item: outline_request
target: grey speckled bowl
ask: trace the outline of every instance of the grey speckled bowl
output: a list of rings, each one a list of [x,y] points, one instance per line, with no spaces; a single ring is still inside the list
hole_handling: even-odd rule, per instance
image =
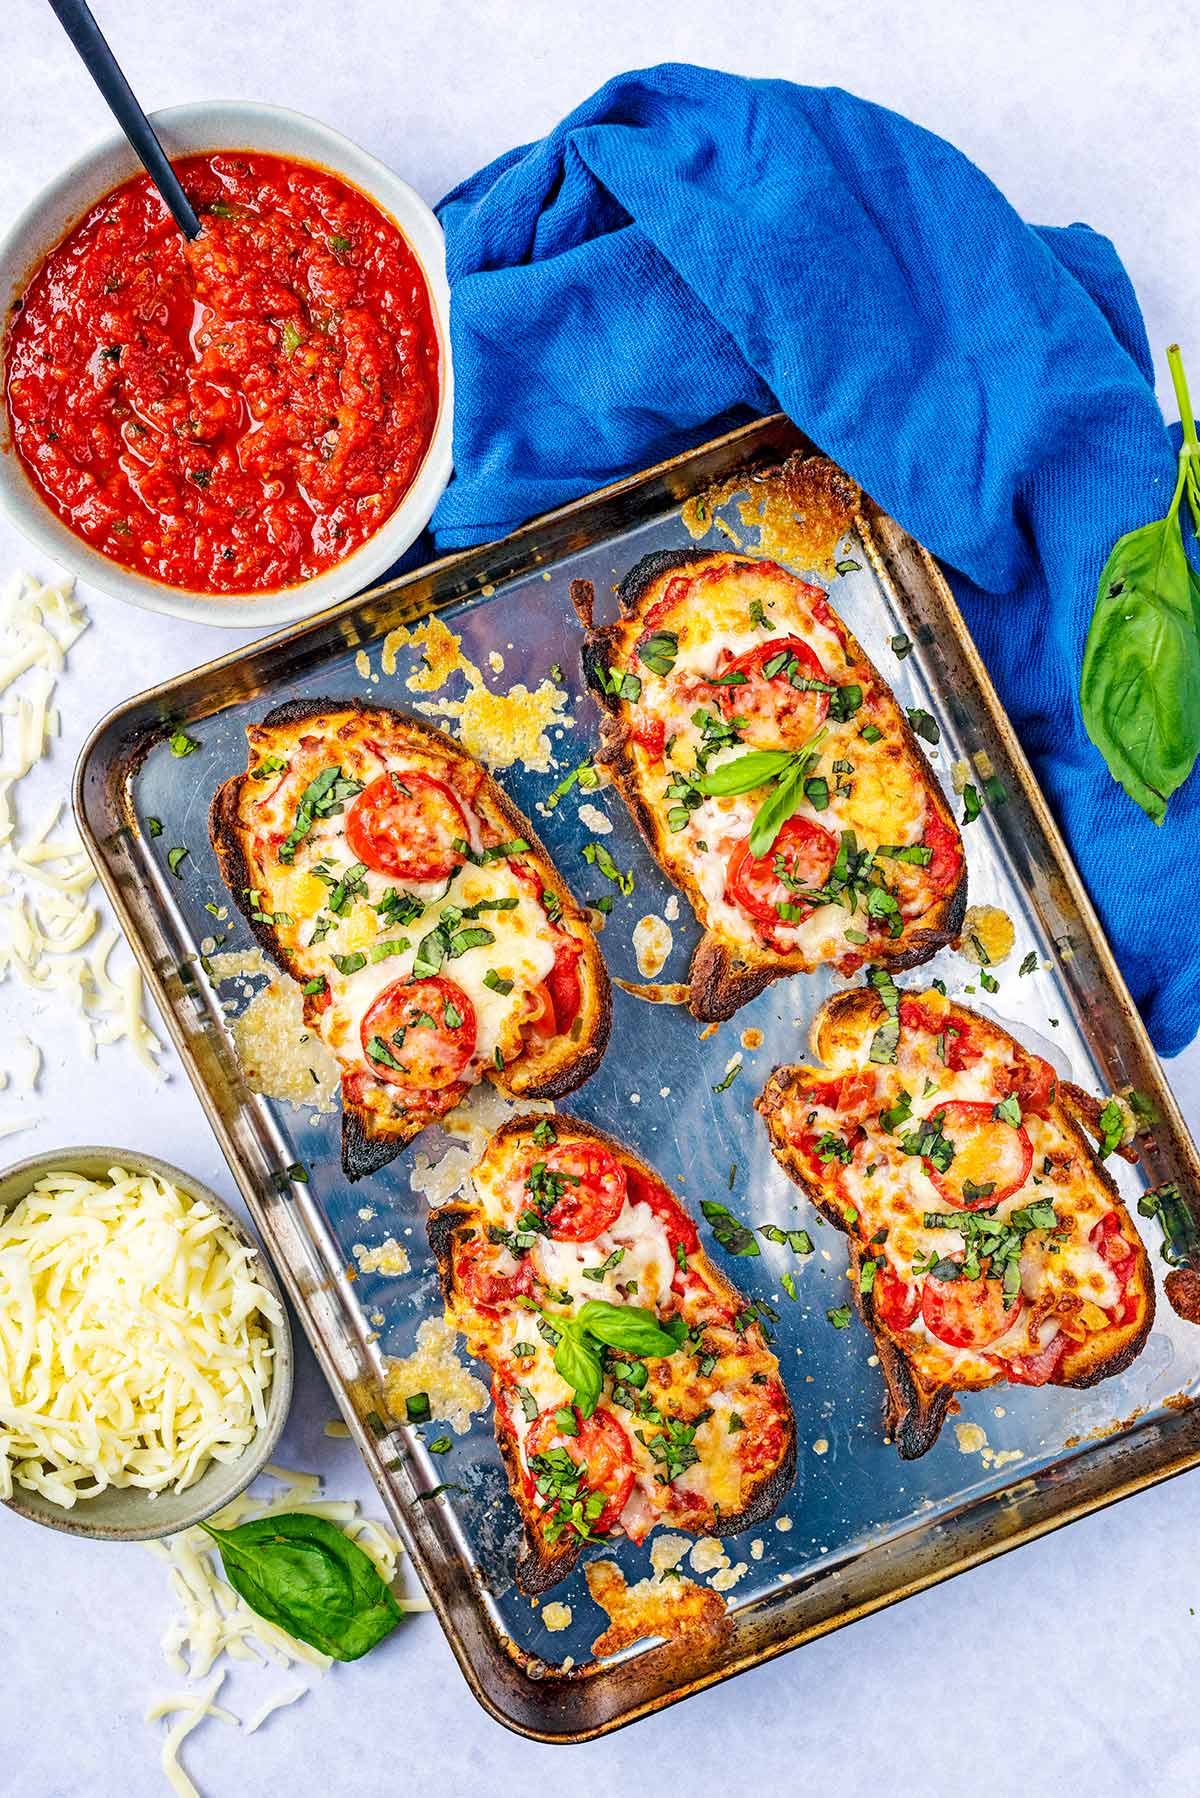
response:
[[[260,1283],[278,1299],[282,1313],[279,1324],[264,1318],[274,1349],[274,1368],[265,1424],[235,1463],[211,1462],[195,1483],[180,1494],[168,1489],[155,1497],[138,1487],[111,1488],[68,1509],[18,1486],[7,1506],[26,1518],[59,1530],[98,1540],[135,1541],[165,1536],[195,1524],[220,1509],[247,1486],[271,1456],[285,1424],[291,1400],[293,1373],[292,1340],[283,1294],[263,1252],[244,1225],[213,1192],[176,1167],[149,1155],[115,1148],[88,1146],[61,1149],[19,1162],[0,1174],[0,1214],[9,1211],[49,1171],[65,1169],[98,1180],[114,1166],[156,1176],[219,1213],[237,1237],[256,1252]]]

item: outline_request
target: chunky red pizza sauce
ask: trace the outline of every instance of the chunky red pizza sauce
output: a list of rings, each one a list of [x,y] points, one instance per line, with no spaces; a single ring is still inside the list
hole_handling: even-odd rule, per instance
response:
[[[399,229],[361,192],[316,166],[246,151],[183,158],[175,167],[204,227],[194,244],[182,237],[146,176],[114,189],[77,224],[35,275],[14,313],[7,350],[7,402],[15,446],[36,489],[71,531],[117,563],[173,586],[215,593],[248,594],[288,587],[328,570],[375,533],[409,490],[432,438],[439,397],[439,351],[429,294],[421,268]]]

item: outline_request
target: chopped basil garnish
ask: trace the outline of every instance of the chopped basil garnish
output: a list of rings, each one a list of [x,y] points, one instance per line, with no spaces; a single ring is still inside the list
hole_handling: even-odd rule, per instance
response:
[[[712,1226],[716,1241],[730,1255],[742,1257],[759,1256],[760,1248],[754,1232],[736,1218],[727,1206],[716,1201],[703,1200],[700,1207],[704,1217]]]
[[[906,712],[911,728],[916,735],[932,745],[940,743],[940,729],[936,721],[928,711],[919,707],[907,707]]]
[[[177,757],[185,757],[197,751],[200,746],[199,742],[182,729],[178,729],[169,737],[169,746],[171,754]]]
[[[180,878],[180,866],[189,853],[187,846],[179,846],[168,849],[167,860],[170,870],[176,877]]]
[[[652,673],[665,677],[673,669],[679,646],[677,633],[669,631],[660,631],[653,634],[644,642],[637,646],[637,657]]]
[[[616,865],[610,853],[602,843],[593,841],[584,845],[581,852],[585,861],[596,867],[599,873],[616,884],[620,892],[627,897],[634,891],[634,876],[632,870],[623,873]]]

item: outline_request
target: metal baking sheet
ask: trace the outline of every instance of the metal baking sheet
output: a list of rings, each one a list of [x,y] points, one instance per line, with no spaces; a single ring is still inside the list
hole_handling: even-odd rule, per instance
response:
[[[597,743],[597,715],[580,679],[570,580],[592,579],[608,616],[614,583],[646,551],[693,542],[680,516],[681,503],[742,471],[750,493],[805,441],[780,418],[751,425],[527,526],[500,543],[451,558],[127,702],[100,725],[82,754],[75,787],[78,821],[230,1164],[391,1514],[407,1543],[475,1696],[503,1723],[542,1740],[579,1739],[606,1731],[1200,1461],[1200,1335],[1162,1300],[1147,1349],[1126,1373],[1090,1391],[1006,1388],[967,1396],[926,1458],[904,1464],[881,1435],[882,1384],[864,1328],[832,1329],[825,1313],[847,1299],[844,1238],[820,1223],[774,1163],[751,1103],[775,1063],[805,1057],[808,1023],[837,978],[827,974],[780,982],[708,1038],[683,1008],[650,1004],[616,988],[612,1045],[600,1072],[562,1106],[628,1140],[691,1204],[718,1196],[750,1222],[809,1227],[818,1247],[804,1262],[763,1240],[761,1257],[725,1264],[745,1290],[778,1310],[777,1347],[799,1422],[799,1470],[777,1518],[724,1545],[741,1574],[729,1594],[729,1632],[719,1643],[643,1644],[598,1664],[589,1647],[605,1623],[579,1571],[550,1596],[571,1606],[571,1626],[553,1633],[511,1582],[517,1532],[486,1408],[444,1456],[425,1446],[443,1427],[416,1429],[387,1418],[381,1383],[387,1359],[409,1353],[420,1321],[442,1313],[425,1237],[426,1201],[409,1186],[415,1156],[439,1152],[427,1134],[377,1177],[350,1187],[339,1169],[339,1117],[266,1100],[249,1091],[230,1043],[222,988],[205,975],[201,945],[218,927],[205,905],[228,903],[207,841],[206,808],[217,783],[245,765],[244,725],[293,695],[363,696],[406,707],[415,651],[400,650],[394,675],[379,673],[386,632],[438,609],[480,669],[504,657],[493,686],[536,685],[559,663],[571,699],[552,737],[557,771],[501,770],[499,781],[536,823],[579,898],[614,897],[601,945],[614,976],[639,979],[630,932],[640,916],[665,913],[670,892],[613,793],[573,793],[548,815],[539,802]],[[1159,1114],[1138,1171],[1110,1162],[1131,1208],[1143,1187],[1175,1180],[1193,1206],[1197,1155],[1049,815],[940,572],[921,549],[865,499],[831,597],[905,704],[925,706],[941,725],[934,763],[947,789],[954,762],[986,756],[1006,795],[966,831],[972,901],[999,904],[1014,918],[1017,944],[994,995],[971,995],[975,969],[947,950],[909,981],[937,976],[1098,1093],[1137,1087]],[[606,885],[580,853],[596,832],[578,815],[581,798],[612,820],[605,846],[636,877],[629,897]],[[352,1250],[392,1235],[410,1251],[409,1275],[357,1274]],[[755,540],[734,497],[713,516],[711,544]],[[683,978],[697,930],[684,903],[663,980]],[[622,1544],[614,1556],[632,1583],[649,1572],[648,1547]],[[201,746],[183,762],[168,753],[163,727],[184,724]],[[762,1033],[731,1084],[718,1091],[746,1030]],[[167,847],[188,846],[182,879],[166,872]],[[148,814],[163,820],[157,842],[134,826]],[[915,646],[901,661],[887,647],[901,631]],[[228,948],[248,945],[231,907]],[[1141,1220],[1158,1268],[1159,1225]],[[1019,978],[1017,965],[1033,950],[1038,971]],[[795,1303],[780,1283],[794,1273]]]

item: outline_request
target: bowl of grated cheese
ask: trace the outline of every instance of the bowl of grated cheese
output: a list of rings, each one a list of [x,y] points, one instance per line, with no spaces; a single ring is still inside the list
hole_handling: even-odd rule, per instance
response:
[[[292,1337],[281,1290],[261,1251],[231,1211],[207,1188],[158,1158],[110,1147],[63,1149],[20,1162],[0,1175],[0,1501],[28,1519],[95,1539],[139,1541],[177,1532],[212,1514],[241,1492],[268,1461],[286,1422],[292,1387]]]

